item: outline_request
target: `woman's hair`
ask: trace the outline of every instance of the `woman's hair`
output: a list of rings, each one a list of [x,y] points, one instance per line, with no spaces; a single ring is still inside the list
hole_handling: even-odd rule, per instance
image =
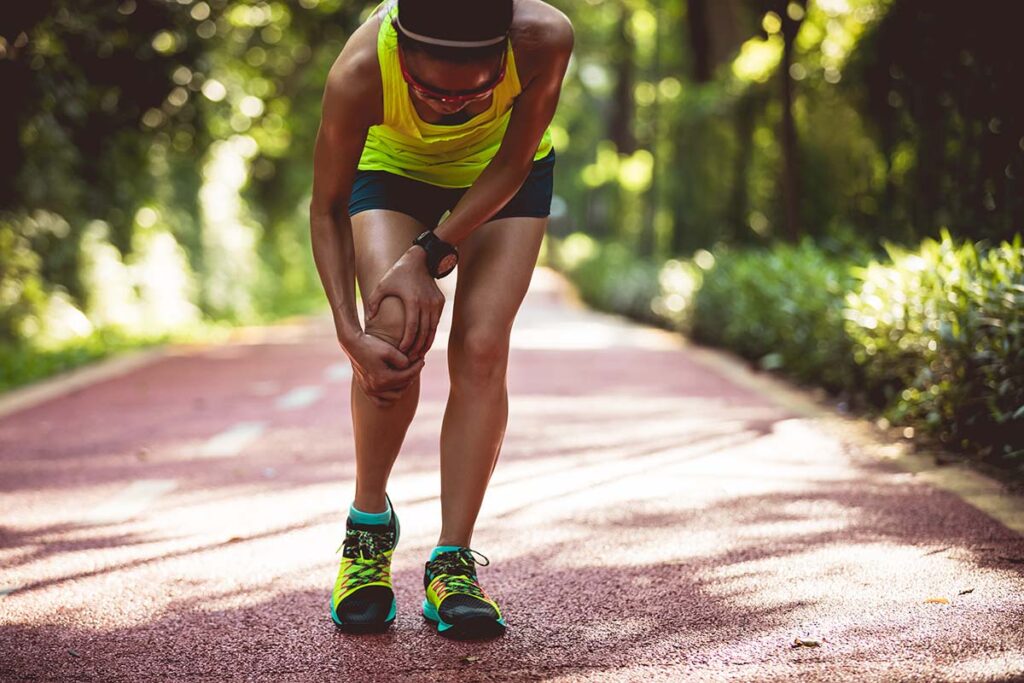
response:
[[[396,21],[392,21],[398,37],[398,45],[407,52],[418,52],[438,60],[457,63],[481,63],[496,62],[507,48],[507,40],[492,45],[481,47],[455,47],[431,44],[418,41],[405,35],[398,26]]]

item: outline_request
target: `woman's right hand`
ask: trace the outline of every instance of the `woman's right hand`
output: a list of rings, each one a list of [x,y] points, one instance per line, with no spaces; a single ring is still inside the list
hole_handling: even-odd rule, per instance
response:
[[[347,345],[343,345],[343,349],[350,359],[355,379],[362,390],[378,407],[385,408],[400,398],[404,391],[415,379],[424,366],[424,360],[421,358],[413,362],[404,354],[389,343],[371,334],[363,332]]]

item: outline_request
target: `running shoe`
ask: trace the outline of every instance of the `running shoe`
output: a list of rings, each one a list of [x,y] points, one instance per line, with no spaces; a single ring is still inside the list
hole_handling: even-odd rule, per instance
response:
[[[439,553],[434,560],[426,562],[424,580],[426,596],[422,608],[424,617],[436,624],[438,633],[446,637],[460,640],[464,639],[487,638],[502,635],[507,627],[496,602],[486,595],[477,579],[475,565],[488,566],[489,560],[479,552],[465,547],[456,550]],[[474,553],[486,561],[477,562]]]
[[[397,515],[391,505],[391,519],[388,525],[371,525],[354,523],[351,519],[347,519],[345,539],[338,550],[342,551],[342,557],[331,600],[331,617],[338,628],[346,632],[356,633],[379,632],[387,629],[394,621],[397,607],[391,579],[391,558],[399,538],[400,528]]]

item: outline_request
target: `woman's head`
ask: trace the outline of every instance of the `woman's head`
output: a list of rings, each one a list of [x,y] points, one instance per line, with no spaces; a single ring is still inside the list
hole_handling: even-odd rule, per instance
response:
[[[398,15],[394,22],[404,74],[415,94],[439,112],[450,113],[460,110],[472,102],[486,98],[504,75],[504,60],[512,14],[512,0],[398,0]]]

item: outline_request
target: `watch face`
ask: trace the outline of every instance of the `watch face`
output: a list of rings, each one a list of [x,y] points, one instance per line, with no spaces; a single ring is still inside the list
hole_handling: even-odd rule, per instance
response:
[[[449,254],[442,258],[438,265],[438,272],[443,274],[453,270],[457,264],[458,259],[456,254]]]

